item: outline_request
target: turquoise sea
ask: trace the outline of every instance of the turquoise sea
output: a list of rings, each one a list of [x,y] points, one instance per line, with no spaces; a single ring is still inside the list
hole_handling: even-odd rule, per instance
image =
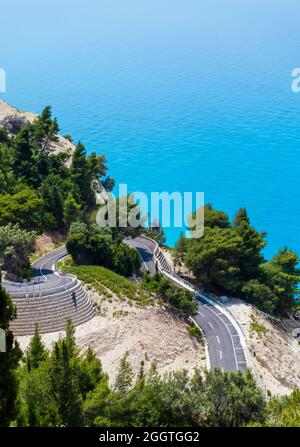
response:
[[[239,207],[246,207],[254,225],[268,234],[267,256],[274,254],[280,247],[287,245],[300,252],[300,94],[291,92],[292,70],[300,65],[300,0],[143,0],[13,0],[1,3],[0,42],[0,66],[7,72],[7,92],[0,94],[1,98],[21,109],[38,112],[47,104],[51,104],[64,134],[71,134],[75,140],[81,139],[89,151],[105,153],[108,159],[109,174],[123,183],[128,183],[130,191],[204,191],[206,201],[228,212],[231,218]],[[169,245],[173,245],[180,230],[166,230]]]

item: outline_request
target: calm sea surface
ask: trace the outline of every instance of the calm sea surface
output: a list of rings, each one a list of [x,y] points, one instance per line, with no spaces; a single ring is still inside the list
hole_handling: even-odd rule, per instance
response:
[[[2,99],[22,109],[39,112],[44,105],[51,104],[61,126],[62,134],[70,134],[84,143],[88,150],[107,154],[110,176],[128,185],[130,191],[204,191],[206,201],[228,212],[231,218],[239,207],[246,207],[254,225],[268,233],[267,257],[273,254],[281,247],[287,245],[300,252],[300,95],[291,91],[291,70],[300,66],[300,0],[110,0],[44,0],[11,0],[1,3],[0,42],[0,66],[7,72],[7,92],[0,95]],[[173,245],[181,230],[166,230],[168,244]]]

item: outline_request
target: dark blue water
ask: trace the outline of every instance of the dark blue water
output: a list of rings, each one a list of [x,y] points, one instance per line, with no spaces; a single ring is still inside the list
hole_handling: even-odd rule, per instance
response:
[[[299,252],[300,184],[300,96],[291,91],[291,70],[300,66],[300,0],[153,0],[54,0],[41,2],[37,0],[11,0],[1,4],[0,45],[0,66],[7,71],[7,92],[0,97],[22,109],[39,112],[44,105],[51,104],[60,123],[63,134],[71,133],[75,140],[82,139],[87,148],[107,155],[110,175],[129,185],[130,191],[204,191],[206,202],[212,202],[215,207],[226,210],[231,217],[240,206],[246,207],[256,228],[267,231],[269,243],[265,254],[270,255],[286,244]],[[173,244],[179,232],[167,229],[168,243]]]

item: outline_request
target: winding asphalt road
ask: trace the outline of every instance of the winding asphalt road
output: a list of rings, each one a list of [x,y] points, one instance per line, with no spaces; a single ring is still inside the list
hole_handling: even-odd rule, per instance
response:
[[[12,295],[17,294],[23,295],[35,293],[40,293],[44,294],[50,292],[50,294],[52,289],[56,291],[58,288],[67,286],[73,280],[72,276],[60,274],[56,269],[56,263],[62,258],[67,255],[67,251],[65,246],[55,250],[34,262],[32,266],[33,270],[33,278],[29,281],[20,283],[9,281],[4,281],[3,284],[6,290]]]
[[[198,303],[198,313],[193,318],[196,323],[200,326],[206,338],[211,368],[219,368],[223,371],[234,371],[246,369],[247,365],[245,352],[241,342],[240,336],[235,326],[232,321],[232,317],[227,316],[222,310],[221,306],[214,303],[209,296],[201,293],[194,296]],[[138,237],[134,239],[126,239],[124,242],[131,246],[135,247],[139,252],[145,267],[153,275],[156,271],[154,256],[155,245],[152,241]]]
[[[198,305],[198,313],[193,318],[196,323],[200,326],[206,338],[211,368],[219,367],[222,371],[229,371],[244,370],[247,366],[245,354],[238,331],[232,321],[232,318],[222,310],[221,306],[214,303],[209,296],[201,293],[195,295]],[[24,296],[36,293],[44,295],[53,294],[66,287],[75,279],[70,276],[61,274],[56,270],[56,263],[67,254],[66,248],[62,247],[52,252],[33,263],[33,277],[31,281],[20,283],[8,281],[3,282],[4,287],[10,294]],[[143,238],[138,237],[134,239],[126,239],[124,242],[131,246],[135,247],[139,252],[145,267],[152,275],[156,272],[156,267],[154,257],[154,251],[156,246],[154,242]]]

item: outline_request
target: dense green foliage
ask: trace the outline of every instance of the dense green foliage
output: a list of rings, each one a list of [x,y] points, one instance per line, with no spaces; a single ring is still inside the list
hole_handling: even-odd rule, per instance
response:
[[[43,346],[37,330],[26,354],[23,365],[18,368],[19,385],[18,402],[19,413],[16,419],[17,425],[28,426],[145,426],[237,426],[245,424],[263,423],[264,419],[266,404],[263,394],[256,385],[250,373],[221,373],[218,369],[212,372],[196,370],[191,378],[185,370],[161,376],[154,362],[146,374],[143,363],[138,374],[135,378],[126,354],[121,360],[118,374],[113,385],[110,385],[107,374],[103,372],[100,362],[90,348],[84,355],[80,356],[75,342],[73,326],[69,323],[67,329],[66,337],[55,343],[52,352],[48,352]]]
[[[139,254],[136,250],[121,242],[118,239],[114,241],[112,229],[98,227],[96,224],[87,224],[80,222],[75,222],[70,229],[70,234],[66,244],[68,251],[76,264],[99,265],[111,269],[116,272],[125,276],[129,276],[139,271],[141,263]]]
[[[51,351],[46,350],[37,327],[21,364],[17,367],[21,353],[17,345],[13,343],[8,353],[0,355],[1,371],[5,371],[0,381],[0,426],[10,425],[38,427],[43,426],[63,427],[86,426],[116,426],[141,427],[154,426],[173,427],[178,426],[225,427],[249,425],[254,426],[300,426],[299,411],[300,405],[299,392],[295,391],[289,397],[271,398],[268,402],[263,393],[257,386],[250,372],[229,372],[223,373],[217,369],[211,371],[196,369],[191,377],[186,370],[160,375],[154,362],[146,372],[142,361],[138,375],[134,375],[127,353],[122,357],[117,375],[113,383],[102,369],[101,363],[90,347],[83,355],[79,354],[75,339],[75,330],[69,321],[66,328],[66,336],[55,342]],[[12,309],[6,314],[2,308],[0,314],[10,319],[12,314]]]
[[[102,298],[111,299],[112,297],[112,293],[116,295],[119,299],[124,300],[132,301],[136,304],[142,306],[150,303],[150,293],[142,287],[140,283],[134,282],[106,268],[98,266],[78,266],[71,264],[67,260],[62,267],[64,271],[75,275],[89,287],[97,291]]]
[[[279,398],[272,398],[268,404],[268,408],[266,420],[266,426],[289,427],[300,427],[300,390],[296,390],[289,396],[283,396]]]
[[[58,153],[53,150],[57,139],[58,125],[56,119],[52,119],[50,107],[46,107],[38,118],[32,123],[26,123],[16,129],[16,134],[9,133],[1,128],[0,141],[0,225],[6,225],[10,223],[19,224],[21,228],[38,231],[49,230],[66,230],[72,221],[76,220],[80,216],[85,219],[91,211],[96,208],[96,198],[91,186],[93,182],[101,180],[113,187],[113,180],[109,178],[105,179],[106,171],[104,156],[97,157],[95,153],[87,156],[84,146],[79,142],[70,158],[70,154],[62,152]]]
[[[13,225],[9,224],[5,226],[0,226],[0,259],[3,269],[7,270],[8,277],[12,277],[16,278],[23,277],[29,277],[31,274],[30,257],[34,250],[35,240],[35,233],[20,228],[18,224]]]
[[[48,105],[32,124],[23,119],[8,132],[4,128],[0,128],[0,251],[5,270],[16,278],[27,277],[31,274],[29,258],[34,248],[34,239],[37,234],[47,230],[65,233],[73,222],[80,219],[89,221],[92,212],[96,209],[96,198],[92,185],[99,188],[100,182],[107,183],[108,188],[113,188],[114,180],[106,177],[106,160],[104,156],[97,157],[95,153],[87,156],[84,146],[80,143],[76,146],[73,154],[54,150],[59,128],[56,119],[52,119],[51,109]]]
[[[13,333],[9,329],[9,323],[15,316],[15,308],[9,296],[1,285],[1,277],[0,280],[0,328],[6,332],[6,352],[0,352],[0,427],[9,425],[11,421],[16,417],[16,404],[17,388],[16,369],[22,354],[17,343],[14,339]]]
[[[298,295],[297,286],[299,282],[300,271],[297,266],[299,259],[296,253],[286,248],[283,249],[269,261],[265,260],[262,251],[266,244],[265,233],[260,233],[250,224],[250,220],[245,209],[239,209],[232,224],[225,213],[213,209],[210,205],[206,205],[204,210],[205,228],[203,237],[198,239],[180,239],[174,250],[174,259],[177,264],[184,262],[187,267],[196,277],[202,283],[203,287],[243,298],[259,307],[266,312],[285,316],[295,305]]]
[[[196,314],[197,310],[197,303],[193,298],[194,294],[182,288],[175,286],[173,282],[169,280],[159,273],[157,273],[152,277],[148,272],[144,276],[143,284],[145,288],[157,294],[169,305],[176,310],[179,315],[186,317]]]

